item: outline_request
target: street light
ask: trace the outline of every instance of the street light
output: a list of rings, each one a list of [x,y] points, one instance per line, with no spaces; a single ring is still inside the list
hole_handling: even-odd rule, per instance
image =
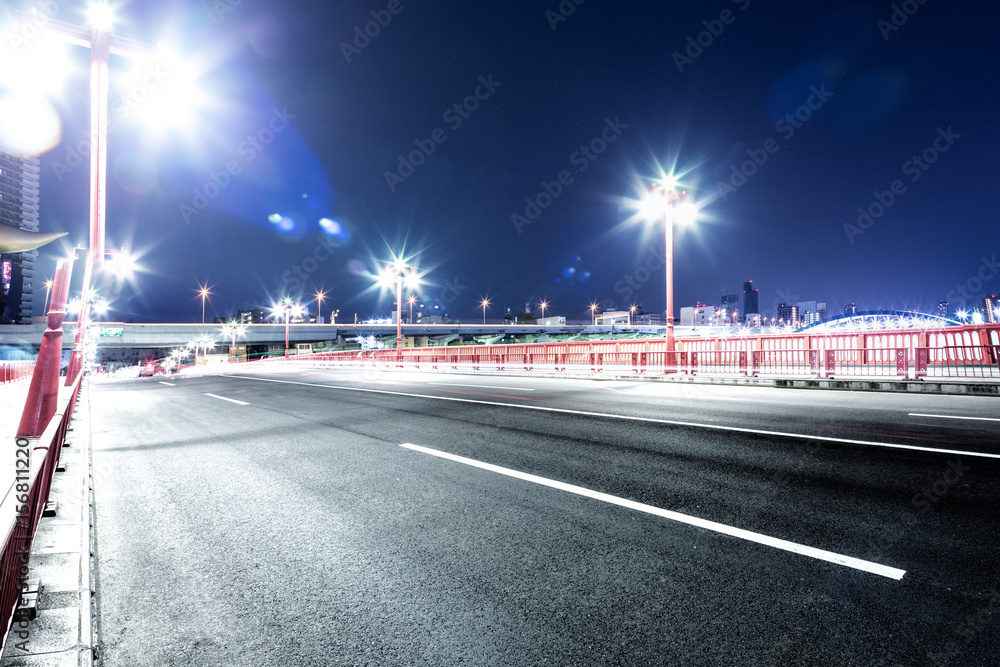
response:
[[[591,303],[589,307],[592,315],[592,325],[596,325],[596,311],[599,305],[595,303]]]
[[[283,313],[285,322],[285,359],[289,359],[289,328],[290,318],[293,314],[297,316],[301,315],[303,309],[297,304],[295,304],[291,298],[286,296],[281,301],[278,305],[272,308],[272,314],[276,316]]]
[[[401,318],[402,304],[402,291],[404,283],[408,289],[416,289],[420,284],[419,275],[414,268],[407,265],[403,258],[395,258],[378,274],[377,283],[384,288],[390,288],[395,281],[396,293],[396,311],[397,329],[396,348],[398,357],[402,344],[402,322]]]
[[[487,306],[491,303],[487,298],[483,298],[481,302],[481,306],[483,310],[483,324],[485,327],[486,321],[486,312]]]
[[[628,325],[630,329],[631,328],[634,315],[636,309],[636,305],[631,305],[629,309]]]
[[[202,303],[202,325],[206,324],[205,323],[205,305],[207,296],[211,295],[210,288],[206,285],[199,285],[198,295],[200,295]]]
[[[544,300],[540,302],[541,315],[541,319],[545,320],[544,319],[544,312],[546,308],[549,304],[545,301]]]
[[[408,299],[409,308],[409,312],[408,323],[411,324],[413,323],[413,306],[416,301],[416,295],[411,295]]]
[[[234,363],[236,358],[235,351],[235,341],[237,336],[245,336],[246,332],[246,326],[233,321],[231,321],[222,328],[222,335],[231,337],[230,356],[230,363]]]
[[[315,294],[315,300],[317,303],[317,324],[321,323],[321,307],[326,295],[326,291],[318,290]]]
[[[650,196],[647,203],[651,205],[652,212],[658,214],[662,212],[664,222],[666,290],[666,325],[667,353],[675,351],[673,303],[673,233],[675,220],[682,223],[693,222],[698,212],[688,201],[687,192],[676,192],[676,182],[671,176],[663,184],[651,183],[647,189]],[[674,202],[680,202],[675,210]]]

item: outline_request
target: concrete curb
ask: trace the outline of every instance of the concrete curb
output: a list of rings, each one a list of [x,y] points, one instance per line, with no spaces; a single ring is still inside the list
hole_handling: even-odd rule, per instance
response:
[[[565,371],[537,370],[528,371],[511,369],[502,371],[488,370],[419,368],[415,369],[399,369],[459,375],[531,377],[617,381],[634,381],[713,385],[747,386],[798,389],[938,394],[1000,396],[1000,379],[967,380],[914,380],[867,378],[847,379],[802,377],[798,378],[749,376],[677,375],[649,375],[640,373],[602,371],[597,373],[589,372],[584,373]]]
[[[90,468],[91,426],[87,385],[85,381],[80,393],[80,401],[75,410],[67,440],[71,445],[63,448],[59,459],[67,465],[67,471],[55,473],[49,499],[58,502],[57,516],[41,518],[33,545],[29,565],[29,577],[40,579],[42,587],[39,597],[38,614],[28,625],[27,652],[17,647],[15,639],[9,639],[0,662],[1,667],[91,667],[93,663],[91,550],[91,472]]]

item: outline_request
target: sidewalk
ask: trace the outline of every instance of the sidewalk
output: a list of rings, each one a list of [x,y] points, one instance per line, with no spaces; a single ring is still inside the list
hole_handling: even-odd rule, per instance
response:
[[[60,461],[66,464],[66,472],[55,472],[49,500],[59,503],[55,516],[42,518],[33,544],[28,577],[41,581],[37,617],[23,626],[14,622],[0,662],[1,667],[89,667],[93,664],[91,620],[92,601],[91,544],[90,438],[89,392],[85,380],[67,438],[68,445],[61,452]],[[29,383],[6,386],[0,394],[5,406],[1,420],[2,433],[12,441]],[[6,391],[15,386],[22,391],[20,403],[16,403],[17,394]],[[12,411],[16,413],[10,426],[11,416]]]

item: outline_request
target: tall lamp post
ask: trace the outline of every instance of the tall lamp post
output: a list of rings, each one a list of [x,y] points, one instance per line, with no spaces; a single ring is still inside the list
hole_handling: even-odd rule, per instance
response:
[[[541,315],[541,319],[545,319],[544,313],[549,304],[545,301],[544,300],[540,302]]]
[[[47,31],[65,42],[91,49],[90,75],[91,98],[90,129],[90,240],[85,266],[82,291],[85,297],[78,317],[74,344],[66,379],[66,385],[71,385],[80,369],[86,324],[89,319],[89,296],[92,291],[94,271],[103,262],[105,250],[104,245],[105,230],[107,153],[106,140],[108,121],[109,53],[133,58],[158,54],[157,49],[152,46],[110,34],[112,19],[110,8],[100,1],[91,6],[91,28],[77,26],[47,17],[44,22]],[[24,12],[19,10],[15,13],[25,23],[35,25],[40,19],[36,12]]]
[[[483,298],[480,304],[483,310],[483,324],[485,327],[486,321],[486,310],[488,306],[491,302],[487,298]]]
[[[413,323],[413,307],[416,301],[416,295],[411,295],[408,299],[409,308],[409,312],[408,323],[411,324]]]
[[[207,296],[211,294],[209,288],[206,284],[205,286],[200,286],[198,292],[201,298],[202,306],[202,325],[206,324],[205,323],[205,305]]]
[[[414,289],[420,284],[419,275],[413,267],[407,265],[403,258],[396,258],[380,272],[377,281],[383,288],[388,288],[395,282],[396,300],[396,310],[397,332],[396,343],[397,357],[399,356],[402,343],[402,291],[404,284],[410,289]]]
[[[235,341],[237,336],[244,336],[246,333],[246,326],[233,321],[231,321],[222,328],[222,332],[224,336],[230,336],[231,340],[230,353],[230,363],[234,363],[236,359],[235,350]]]
[[[285,359],[289,359],[289,340],[290,318],[293,314],[298,315],[302,312],[301,307],[294,303],[292,299],[286,296],[282,300],[279,305],[272,310],[275,315],[283,312],[285,324]]]
[[[662,208],[664,227],[665,250],[666,296],[666,344],[668,353],[675,352],[673,294],[673,244],[675,212],[674,202],[679,202],[686,205],[683,214],[686,222],[688,218],[693,219],[695,210],[688,203],[688,196],[685,191],[677,192],[673,179],[668,179],[667,183],[660,184],[653,182],[646,188],[653,202],[659,204],[658,208]]]
[[[317,304],[317,324],[321,323],[321,310],[322,304],[326,296],[326,291],[318,290],[315,294],[315,300]]]
[[[592,325],[596,325],[596,311],[598,307],[598,304],[594,303],[592,303],[589,308],[591,312],[592,316]]]

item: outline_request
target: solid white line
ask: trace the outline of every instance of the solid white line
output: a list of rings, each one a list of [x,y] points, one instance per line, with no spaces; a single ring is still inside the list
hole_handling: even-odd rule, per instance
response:
[[[500,474],[642,512],[738,538],[882,576],[899,581],[907,571],[816,548],[672,511],[585,488],[464,457],[404,442],[402,447]]]
[[[764,430],[722,425],[697,423],[663,419],[612,414],[532,405],[511,404],[495,401],[430,395],[396,391],[322,384],[233,375],[232,378],[289,384],[339,390],[402,396],[418,398],[514,408],[546,412],[670,425],[718,430],[761,435],[797,438],[817,441],[886,448],[965,456],[976,458],[1000,459],[1000,454],[995,454],[870,441],[866,441],[824,436]]]
[[[160,381],[160,384],[163,384],[169,386],[175,386],[175,384],[163,381]]]
[[[205,395],[222,400],[227,401],[241,405],[249,405],[249,403],[221,396],[216,395],[211,393],[206,393]]]
[[[506,387],[502,386],[479,385],[471,384],[445,383],[441,382],[429,382],[426,384],[433,385],[451,386],[495,389],[518,391],[536,391],[532,388]]]
[[[951,419],[977,420],[982,421],[991,421],[1000,422],[1000,418],[975,417],[969,416],[940,415],[916,413],[908,413],[909,416],[928,417],[932,418]]]

